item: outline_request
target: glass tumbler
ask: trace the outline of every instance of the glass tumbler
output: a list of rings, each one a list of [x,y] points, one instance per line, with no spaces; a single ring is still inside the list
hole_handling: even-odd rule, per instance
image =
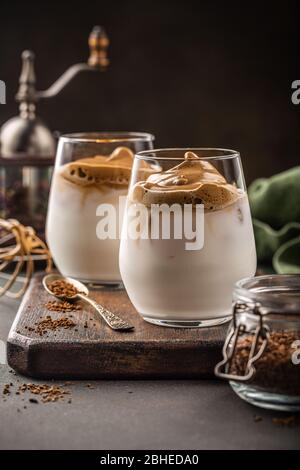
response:
[[[154,138],[151,134],[136,132],[107,132],[105,133],[89,133],[71,134],[60,137],[57,151],[57,155],[51,187],[46,226],[46,234],[48,245],[58,270],[65,276],[73,277],[84,282],[99,284],[120,284],[121,280],[118,263],[120,235],[120,228],[122,217],[122,204],[127,194],[134,153],[143,150],[152,148]]]
[[[231,150],[208,148],[181,148],[177,149],[162,149],[138,152],[135,157],[124,219],[120,250],[120,269],[124,285],[135,308],[146,321],[163,326],[182,327],[199,327],[214,326],[228,321],[231,317],[232,292],[235,282],[241,278],[256,273],[256,254],[252,223],[239,152]],[[145,175],[146,165],[151,173]]]

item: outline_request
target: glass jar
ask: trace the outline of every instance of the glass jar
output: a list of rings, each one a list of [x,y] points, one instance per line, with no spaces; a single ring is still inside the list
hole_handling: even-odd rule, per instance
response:
[[[235,285],[234,296],[233,318],[223,350],[223,361],[218,364],[215,371],[218,377],[228,379],[233,390],[243,399],[259,407],[291,411],[300,411],[300,275],[267,275],[241,280]]]
[[[254,274],[256,269],[256,254],[251,217],[239,152],[231,150],[207,148],[182,148],[178,149],[162,149],[140,152],[135,157],[124,220],[120,251],[120,268],[123,282],[132,303],[146,321],[162,326],[179,327],[205,327],[217,325],[231,320],[231,307],[232,289],[237,279]],[[152,170],[152,174],[145,174],[147,167]],[[136,217],[140,214],[137,224]]]
[[[127,194],[134,154],[140,150],[151,149],[154,138],[151,134],[135,132],[109,132],[105,133],[89,133],[71,134],[60,137],[57,152],[56,162],[52,180],[47,219],[46,234],[48,245],[58,270],[64,275],[86,282],[101,284],[121,285],[121,278],[118,264],[119,242],[119,234],[122,217],[122,207]]]
[[[23,225],[33,227],[40,238],[45,239],[45,228],[49,191],[54,162],[54,158],[41,158],[22,155],[23,156],[6,158],[0,157],[0,217],[4,219],[16,219]]]

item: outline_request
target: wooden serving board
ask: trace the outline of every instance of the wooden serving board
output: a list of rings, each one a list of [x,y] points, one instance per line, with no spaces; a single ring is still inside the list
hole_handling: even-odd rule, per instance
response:
[[[35,323],[48,315],[55,319],[71,315],[48,311],[45,305],[49,300],[55,300],[43,290],[41,282],[42,275],[38,275],[33,278],[22,302],[9,334],[7,346],[8,364],[19,373],[30,377],[50,379],[55,378],[87,378],[119,379],[134,378],[142,379],[149,378],[205,378],[212,377],[215,364],[221,359],[221,351],[228,325],[205,329],[184,329],[160,327],[145,322],[134,309],[125,291],[108,289],[91,291],[91,296],[107,308],[134,324],[135,328],[133,332],[117,332],[110,329],[92,308],[82,304],[82,310],[71,312],[73,321],[77,324],[74,328],[51,331],[42,337],[35,331],[31,331]]]

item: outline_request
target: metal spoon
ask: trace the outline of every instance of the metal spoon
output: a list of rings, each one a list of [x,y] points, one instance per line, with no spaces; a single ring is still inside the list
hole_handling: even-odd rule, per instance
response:
[[[130,330],[134,329],[134,326],[123,320],[119,317],[106,309],[95,301],[89,297],[89,291],[85,285],[78,281],[68,277],[64,277],[60,275],[53,274],[49,274],[44,277],[42,282],[44,287],[47,292],[53,296],[62,300],[72,301],[81,299],[93,306],[96,310],[110,327],[115,330]],[[53,282],[58,280],[63,281],[73,285],[78,291],[75,295],[71,295],[67,296],[54,294],[51,290],[49,285]]]

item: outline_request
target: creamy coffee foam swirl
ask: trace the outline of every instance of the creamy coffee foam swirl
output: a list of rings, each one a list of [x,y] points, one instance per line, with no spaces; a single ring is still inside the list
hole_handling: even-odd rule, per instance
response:
[[[185,153],[184,161],[177,166],[166,171],[150,175],[147,179],[136,184],[133,188],[129,197],[132,202],[138,202],[148,206],[152,204],[161,204],[166,203],[170,205],[175,203],[184,204],[204,204],[205,209],[210,210],[216,210],[221,209],[235,202],[241,196],[241,192],[234,186],[228,183],[212,164],[200,158],[194,153],[190,151]]]
[[[78,160],[67,164],[62,168],[61,173],[62,176],[69,181],[77,185],[86,187],[89,186],[116,185],[122,187],[127,187],[129,183],[134,156],[133,152],[129,149],[125,147],[119,147],[114,150],[112,154],[108,156],[99,155]],[[146,178],[149,174],[150,168],[145,162],[141,170],[142,178]]]

